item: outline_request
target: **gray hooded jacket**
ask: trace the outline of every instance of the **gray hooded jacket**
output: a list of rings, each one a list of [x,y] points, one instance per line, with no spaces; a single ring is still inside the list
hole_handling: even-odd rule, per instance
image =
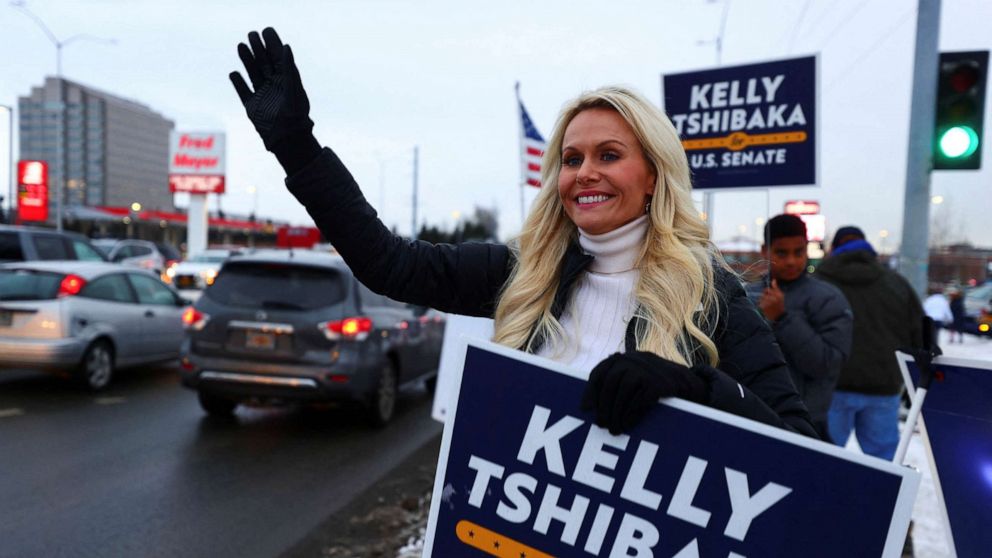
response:
[[[853,316],[849,305],[842,292],[832,285],[803,273],[796,281],[777,283],[785,296],[786,313],[778,320],[771,324],[776,338],[786,358],[792,378],[801,397],[806,404],[814,423],[820,425],[825,424],[832,397],[841,369],[850,355],[853,329]],[[750,284],[747,289],[750,298],[757,303],[764,288],[764,281]]]

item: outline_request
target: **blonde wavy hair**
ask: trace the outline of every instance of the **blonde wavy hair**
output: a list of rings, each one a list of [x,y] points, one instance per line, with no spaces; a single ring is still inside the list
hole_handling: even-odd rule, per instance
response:
[[[639,94],[621,87],[604,87],[581,95],[564,106],[547,145],[542,164],[542,187],[525,222],[520,236],[512,244],[517,256],[517,263],[502,291],[495,313],[494,342],[533,353],[538,339],[557,344],[565,338],[562,326],[552,313],[552,306],[561,275],[561,265],[570,244],[577,242],[577,228],[565,212],[557,189],[565,129],[576,115],[587,109],[605,108],[617,111],[630,126],[641,145],[644,156],[655,172],[656,184],[649,211],[650,225],[636,265],[640,272],[635,292],[640,320],[635,335],[638,350],[653,352],[667,359],[691,366],[694,362],[694,347],[700,347],[711,365],[718,364],[718,351],[712,339],[719,311],[714,283],[714,266],[727,266],[709,238],[708,228],[692,203],[690,173],[687,158],[676,130],[667,116]]]

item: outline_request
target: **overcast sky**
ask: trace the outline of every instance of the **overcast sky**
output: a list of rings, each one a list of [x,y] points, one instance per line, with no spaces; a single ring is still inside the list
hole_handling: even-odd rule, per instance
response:
[[[386,223],[407,234],[411,228],[412,146],[420,146],[420,222],[451,226],[454,212],[470,213],[474,205],[498,208],[503,238],[515,233],[520,225],[518,126],[513,83],[520,80],[522,97],[539,130],[547,137],[561,104],[585,89],[616,83],[632,86],[660,105],[660,75],[713,66],[723,2],[705,0],[492,2],[437,1],[191,2],[28,0],[27,5],[61,40],[82,33],[117,39],[116,46],[77,40],[63,49],[63,73],[69,79],[144,103],[174,121],[179,130],[222,130],[228,133],[228,192],[221,201],[224,210],[248,214],[253,206],[249,186],[258,187],[258,213],[302,224],[310,219],[283,186],[281,170],[255,134],[226,76],[240,66],[235,47],[250,30],[272,25],[293,48],[310,100],[317,139],[338,152]],[[916,0],[730,0],[722,63],[728,65],[812,54],[820,55],[820,187],[717,194],[713,216],[717,241],[740,233],[757,239],[756,220],[780,212],[786,199],[820,200],[830,229],[858,223],[878,245],[882,229],[890,232],[883,249],[892,251],[900,240],[916,10]],[[0,104],[11,104],[55,71],[55,47],[27,16],[6,2],[0,6],[0,35],[6,40],[0,66]],[[992,231],[986,222],[992,206],[992,142],[986,142],[982,171],[935,173],[931,190],[945,201],[933,208],[955,236],[992,247]],[[975,50],[992,48],[992,3],[987,0],[943,0],[940,40],[941,50]],[[0,161],[5,161],[7,139],[2,135]]]

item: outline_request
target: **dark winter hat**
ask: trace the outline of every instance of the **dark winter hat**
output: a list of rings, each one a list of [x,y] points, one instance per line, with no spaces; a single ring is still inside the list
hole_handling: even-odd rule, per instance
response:
[[[855,226],[843,226],[838,229],[835,234],[831,245],[831,249],[834,249],[849,241],[858,239],[862,241],[866,239],[865,235],[861,229]]]
[[[806,238],[807,232],[805,223],[800,217],[790,214],[781,214],[773,217],[766,222],[764,229],[764,242],[769,245],[776,240],[780,238],[791,237],[801,237]]]

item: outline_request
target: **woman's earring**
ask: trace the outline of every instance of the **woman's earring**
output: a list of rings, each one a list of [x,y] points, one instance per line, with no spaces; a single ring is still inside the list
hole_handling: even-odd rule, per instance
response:
[[[647,201],[645,207],[645,214],[649,214],[650,213],[651,203],[652,198],[648,196]]]

